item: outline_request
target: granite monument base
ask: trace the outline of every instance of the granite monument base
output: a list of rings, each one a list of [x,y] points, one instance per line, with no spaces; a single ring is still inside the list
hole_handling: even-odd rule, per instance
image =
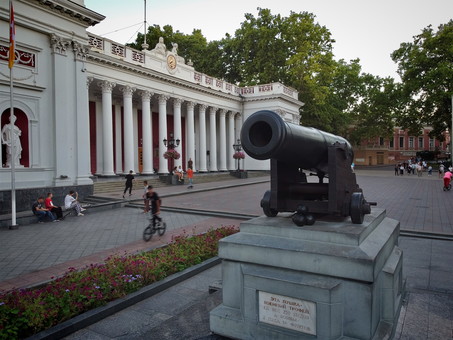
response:
[[[223,291],[223,303],[210,313],[210,328],[214,333],[236,339],[382,339],[391,338],[396,328],[403,293],[402,270],[402,251],[398,248],[399,222],[386,217],[385,210],[373,209],[371,214],[366,216],[363,224],[353,224],[349,221],[319,220],[312,226],[296,227],[289,217],[261,217],[242,223],[240,232],[221,240],[219,247],[219,255],[222,259]]]

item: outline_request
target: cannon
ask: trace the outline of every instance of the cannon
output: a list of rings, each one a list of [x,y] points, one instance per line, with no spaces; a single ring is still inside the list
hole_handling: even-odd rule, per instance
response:
[[[286,122],[274,111],[264,110],[253,114],[244,122],[241,133],[241,138],[243,149],[250,157],[260,160],[270,159],[271,165],[271,189],[264,194],[261,205],[266,216],[273,217],[280,212],[295,212],[292,218],[294,223],[299,226],[310,225],[315,222],[315,215],[332,215],[345,217],[350,216],[354,225],[363,223],[364,215],[371,213],[370,203],[365,200],[363,193],[356,181],[355,174],[351,167],[353,159],[353,151],[349,142],[344,138],[314,128],[302,126]],[[308,183],[305,170],[315,173],[318,178],[317,183]]]

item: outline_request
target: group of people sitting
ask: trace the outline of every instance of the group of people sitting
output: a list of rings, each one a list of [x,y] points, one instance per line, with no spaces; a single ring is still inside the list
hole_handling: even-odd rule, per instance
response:
[[[44,223],[44,219],[48,218],[51,222],[57,222],[64,219],[62,207],[54,205],[52,198],[53,198],[53,193],[48,193],[46,198],[40,197],[34,202],[32,206],[32,213],[38,217],[38,223]],[[87,210],[82,207],[78,201],[78,193],[71,190],[65,197],[64,203],[65,205],[65,209],[68,210],[74,209],[78,217],[79,216],[84,216],[81,211]]]

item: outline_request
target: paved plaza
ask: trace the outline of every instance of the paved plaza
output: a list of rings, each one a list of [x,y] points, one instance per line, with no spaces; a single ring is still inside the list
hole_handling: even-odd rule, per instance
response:
[[[95,212],[88,211],[84,217],[70,217],[61,222],[22,226],[15,230],[0,229],[0,289],[4,290],[36,284],[62,274],[69,267],[80,268],[88,264],[101,261],[112,254],[147,250],[169,242],[172,236],[182,232],[200,232],[219,225],[239,225],[240,221],[236,218],[209,216],[214,212],[243,214],[252,216],[262,214],[259,202],[265,190],[269,189],[269,182],[262,179],[246,179],[196,185],[192,191],[182,186],[167,187],[157,189],[164,199],[164,206],[173,209],[162,214],[167,222],[168,231],[162,238],[155,237],[148,243],[142,241],[142,233],[147,222],[146,217],[139,208],[123,208],[109,211]],[[404,250],[403,273],[406,280],[407,293],[401,312],[396,339],[450,339],[453,328],[453,271],[451,267],[453,228],[453,192],[443,192],[441,180],[434,173],[432,177],[394,176],[393,171],[381,170],[357,170],[357,179],[368,201],[376,201],[379,207],[387,209],[387,216],[401,221],[401,230],[414,232],[430,238],[400,237],[400,247]],[[209,334],[208,311],[221,302],[221,294],[208,295],[208,285],[222,278],[219,265],[144,301],[70,335],[68,339],[184,339],[219,338]],[[137,190],[132,197],[138,204],[141,191]],[[113,193],[105,195],[115,198],[122,193]],[[444,240],[431,238],[438,236]]]

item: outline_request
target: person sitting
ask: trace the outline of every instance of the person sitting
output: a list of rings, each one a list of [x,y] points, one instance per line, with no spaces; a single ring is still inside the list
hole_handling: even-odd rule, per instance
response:
[[[72,209],[76,210],[77,216],[83,216],[85,215],[81,212],[87,209],[82,208],[80,204],[77,200],[78,200],[78,193],[71,190],[65,197],[65,207],[67,210]],[[75,194],[75,198],[73,197]]]
[[[179,169],[175,166],[173,170],[173,174],[178,176],[178,180],[181,181],[182,181],[183,177],[183,172],[181,167],[180,165]]]
[[[47,197],[45,200],[45,207],[52,213],[56,215],[56,219],[59,220],[63,219],[63,217],[62,208],[54,205],[52,200],[53,194],[48,192]]]
[[[43,218],[48,217],[52,222],[56,222],[59,220],[56,220],[52,213],[46,208],[45,209],[44,201],[44,197],[40,197],[33,203],[32,208],[32,213],[38,217],[38,223],[44,223]]]

